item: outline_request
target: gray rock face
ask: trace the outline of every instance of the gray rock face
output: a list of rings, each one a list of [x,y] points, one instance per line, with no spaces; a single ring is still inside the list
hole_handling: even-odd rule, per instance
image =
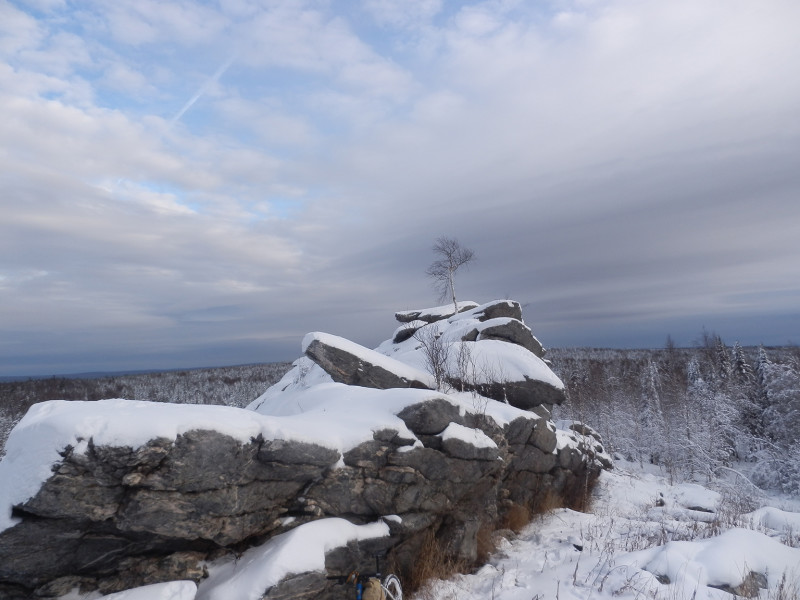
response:
[[[492,302],[481,305],[466,311],[461,312],[456,318],[471,317],[483,322],[493,319],[500,318],[511,318],[519,321],[523,320],[521,307],[518,302],[509,300],[497,300]]]
[[[494,339],[516,344],[525,348],[538,357],[543,359],[545,352],[541,344],[533,335],[530,329],[520,321],[515,319],[499,319],[486,321],[484,326],[480,330],[476,340],[489,339]]]
[[[384,366],[396,361],[364,347],[357,356],[346,349],[328,344],[316,338],[306,347],[305,354],[321,367],[337,382],[346,384],[379,389],[406,388],[431,389],[430,385],[422,378],[417,379],[404,376],[398,373],[409,370],[401,363],[396,363],[401,370],[395,373]],[[374,360],[370,362],[370,356],[374,356]]]
[[[294,504],[299,493],[338,460],[340,453],[311,444],[253,441],[246,445],[216,431],[191,431],[175,440],[156,439],[139,449],[93,446],[82,454],[67,448],[51,476],[33,498],[15,509],[22,522],[0,534],[0,582],[35,589],[52,584],[55,580],[79,574],[103,592],[172,579],[199,579],[204,575],[199,563],[215,552],[257,536],[267,535],[280,527],[278,519]]]
[[[564,391],[545,382],[533,379],[525,379],[520,381],[495,382],[474,386],[480,394],[498,401],[506,402],[518,408],[526,410],[531,410],[541,405],[560,405],[566,398]],[[469,385],[464,385],[469,389]]]

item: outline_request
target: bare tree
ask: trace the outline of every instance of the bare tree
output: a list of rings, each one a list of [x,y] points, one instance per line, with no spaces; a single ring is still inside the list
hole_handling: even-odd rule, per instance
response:
[[[470,249],[463,247],[456,239],[447,237],[439,237],[433,247],[434,254],[438,257],[430,266],[425,273],[434,280],[434,285],[443,301],[450,295],[456,312],[458,312],[454,280],[455,272],[461,267],[470,263],[474,260],[474,252]]]
[[[442,338],[442,334],[435,323],[432,323],[422,327],[415,332],[413,337],[419,342],[425,358],[425,365],[429,373],[431,373],[435,379],[437,390],[444,392],[448,391],[449,383],[449,368],[451,344],[445,342]]]

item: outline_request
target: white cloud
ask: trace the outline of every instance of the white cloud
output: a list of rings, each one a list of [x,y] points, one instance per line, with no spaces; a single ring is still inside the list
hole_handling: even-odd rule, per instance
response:
[[[96,2],[95,7],[106,21],[109,32],[116,41],[134,46],[157,43],[179,43],[191,46],[203,43],[214,43],[227,25],[226,19],[217,11],[196,2],[184,1],[163,2],[152,0],[120,0],[112,3]]]
[[[131,94],[136,96],[149,95],[154,95],[158,92],[155,87],[142,72],[120,62],[115,62],[110,64],[105,68],[103,77],[102,84],[114,90]]]
[[[441,12],[443,5],[442,0],[417,0],[413,2],[408,2],[404,0],[363,0],[364,7],[380,25],[385,26],[410,29],[424,26],[428,24]]]
[[[333,326],[369,334],[395,307],[432,300],[423,273],[431,240],[444,233],[465,239],[482,259],[462,289],[479,299],[512,292],[544,309],[543,322],[624,323],[623,312],[643,321],[699,313],[789,310],[795,289],[799,181],[793,159],[800,150],[800,80],[794,74],[800,45],[792,24],[800,22],[800,5],[790,1],[558,2],[536,6],[523,2],[408,3],[365,1],[374,22],[324,1],[263,3],[231,0],[218,6],[184,2],[88,3],[77,13],[55,4],[47,17],[0,4],[0,28],[12,29],[0,39],[0,205],[0,288],[4,295],[0,321],[36,328],[34,314],[48,313],[47,328],[71,322],[73,334],[89,329],[92,347],[103,344],[99,330],[119,328],[158,345],[162,329],[190,344],[248,336],[255,326],[284,333]],[[386,316],[358,316],[367,305],[386,308]],[[225,319],[225,335],[200,324]],[[235,51],[237,58],[219,77],[212,75]],[[171,128],[169,120],[196,99]]]
[[[8,59],[20,51],[38,46],[44,36],[44,32],[35,19],[7,2],[1,2],[0,7],[0,53]]]

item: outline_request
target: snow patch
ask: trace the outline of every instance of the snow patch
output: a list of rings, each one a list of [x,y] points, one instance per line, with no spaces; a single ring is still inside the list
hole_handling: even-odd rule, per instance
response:
[[[774,507],[764,507],[742,516],[744,519],[750,522],[755,526],[760,526],[772,530],[780,532],[792,532],[796,534],[800,534],[800,513],[790,512],[784,511]]]
[[[443,441],[450,439],[457,439],[478,448],[497,448],[497,444],[482,431],[477,429],[470,428],[454,423],[450,423],[443,432],[439,434]]]
[[[247,550],[238,560],[225,560],[209,566],[209,578],[201,583],[197,595],[197,600],[259,600],[267,590],[277,584],[288,575],[325,570],[325,554],[335,548],[344,546],[351,541],[360,541],[389,535],[389,527],[383,521],[359,526],[339,518],[329,518],[308,523],[271,539],[265,545]]]
[[[174,581],[172,582],[154,584],[99,597],[97,600],[194,600],[196,596],[197,588],[196,584],[191,581]]]

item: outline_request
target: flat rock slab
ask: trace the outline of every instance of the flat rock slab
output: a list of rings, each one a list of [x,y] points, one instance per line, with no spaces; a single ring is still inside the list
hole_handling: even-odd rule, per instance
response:
[[[521,409],[530,410],[541,405],[560,405],[566,399],[564,389],[559,389],[545,382],[533,379],[527,379],[520,381],[512,381],[487,383],[474,386],[481,394],[498,401],[505,402]]]
[[[430,308],[396,312],[395,315],[396,320],[402,323],[409,323],[413,321],[418,320],[430,323],[450,317],[457,313],[473,309],[478,306],[477,303],[469,301],[458,302],[458,311],[456,311],[454,306],[451,304]]]
[[[523,320],[521,307],[519,302],[508,300],[497,300],[454,314],[450,317],[450,321],[453,321],[464,318],[473,318],[482,322],[498,318],[511,318],[519,321]]]
[[[538,357],[543,358],[545,353],[544,349],[539,341],[533,335],[530,329],[525,324],[518,320],[513,318],[495,318],[484,322],[477,328],[478,334],[476,338],[478,341],[484,339],[494,339],[516,344],[525,348]]]
[[[341,337],[317,332],[307,334],[303,344],[304,353],[329,374],[334,381],[345,384],[378,389],[403,388],[436,389],[435,380],[429,374]]]

